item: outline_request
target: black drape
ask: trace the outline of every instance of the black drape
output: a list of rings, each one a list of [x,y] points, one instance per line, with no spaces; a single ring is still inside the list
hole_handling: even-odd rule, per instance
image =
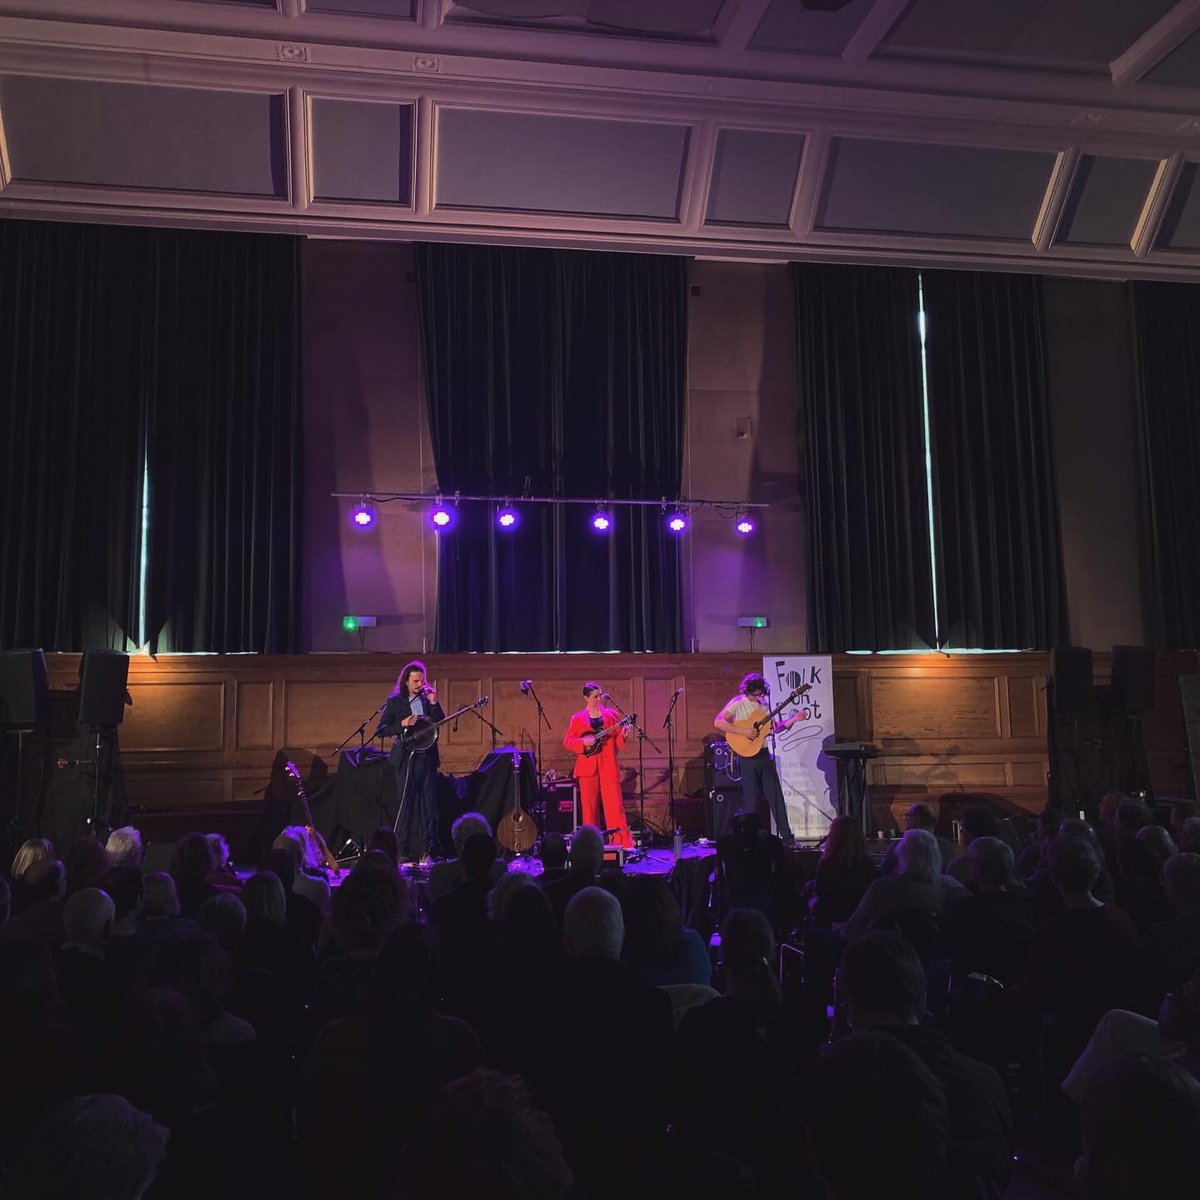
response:
[[[681,486],[686,370],[686,279],[684,262],[678,258],[426,244],[417,250],[424,367],[436,470],[443,493],[630,499],[677,497]],[[442,651],[578,650],[679,651],[683,644],[679,542],[664,530],[659,508],[616,506],[614,531],[606,538],[589,533],[589,509],[579,505],[524,505],[519,528],[507,534],[496,527],[490,506],[463,503],[456,532],[439,538],[436,645]]]
[[[144,476],[149,482],[147,621],[151,649],[199,651],[281,651],[294,648],[298,623],[299,399],[297,242],[271,236],[0,221],[0,276],[6,283],[0,312],[0,396],[4,402],[3,577],[0,583],[0,643],[70,651],[137,640]]]
[[[803,486],[811,558],[807,581],[810,647],[824,651],[913,649],[934,646],[935,635],[918,332],[918,279],[915,271],[857,266],[797,265],[792,268],[796,300],[798,392]]]
[[[1136,342],[1140,456],[1146,530],[1146,552],[1144,559],[1151,639],[1158,647],[1191,649],[1200,646],[1200,556],[1197,552],[1197,533],[1200,528],[1200,288],[1188,284],[1138,282],[1131,284]]]
[[[939,612],[943,645],[964,648],[1051,648],[1068,642],[1057,495],[1043,341],[1041,280],[1027,275],[933,271],[922,273],[927,329],[926,341]]]

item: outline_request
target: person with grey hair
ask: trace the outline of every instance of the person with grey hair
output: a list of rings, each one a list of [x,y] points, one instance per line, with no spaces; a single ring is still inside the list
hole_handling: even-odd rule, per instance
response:
[[[905,831],[920,829],[928,831],[935,837],[940,851],[943,868],[956,856],[957,848],[951,840],[937,833],[938,816],[936,811],[929,803],[918,802],[911,805],[904,814],[903,823]],[[881,865],[881,874],[888,875],[893,874],[898,868],[898,844],[890,847]]]
[[[873,881],[857,908],[842,928],[844,935],[850,939],[861,936],[882,923],[894,919],[897,914],[916,911],[943,916],[967,893],[961,883],[941,873],[941,853],[934,835],[926,829],[909,829],[897,846],[898,872]]]
[[[105,848],[112,866],[126,865],[141,866],[144,854],[144,845],[142,835],[134,826],[124,826],[113,830],[106,841]]]
[[[571,839],[570,848],[570,869],[565,877],[545,885],[543,889],[553,908],[561,929],[568,903],[580,891],[595,884],[603,863],[604,839],[599,829],[590,825],[583,825],[576,830]]]
[[[39,1122],[12,1163],[4,1188],[5,1200],[140,1200],[156,1177],[165,1158],[168,1131],[120,1095],[100,1094],[78,1097],[55,1108]]]
[[[114,902],[107,893],[97,888],[81,888],[66,899],[63,914],[64,941],[56,955],[55,964],[64,1011],[69,1020],[91,1037],[100,1037],[106,1032],[116,1011],[119,984],[106,958],[106,950],[116,912]]]
[[[277,836],[272,844],[272,849],[285,851],[291,858],[295,872],[292,890],[316,906],[322,917],[330,915],[331,891],[327,881],[323,876],[306,871],[306,833],[303,827],[287,827]]]
[[[181,906],[174,878],[169,872],[148,872],[143,877],[143,893],[141,917],[138,929],[154,945],[175,933],[193,930],[196,926],[193,919],[181,917]]]
[[[430,867],[428,884],[430,899],[436,900],[452,892],[466,877],[462,864],[463,848],[470,837],[477,836],[493,839],[493,831],[485,816],[476,812],[467,812],[457,818],[451,826],[451,836],[455,851],[455,859],[436,863]],[[503,861],[495,860],[489,869],[488,884],[494,884],[504,875],[506,868]]]
[[[597,958],[613,961],[619,960],[624,940],[624,926],[621,906],[613,895],[600,887],[588,887],[580,890],[567,904],[564,919],[564,933],[568,949],[575,957],[584,959]]]

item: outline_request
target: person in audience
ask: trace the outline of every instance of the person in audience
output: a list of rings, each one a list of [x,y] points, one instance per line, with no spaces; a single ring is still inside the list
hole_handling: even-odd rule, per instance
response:
[[[904,816],[904,828],[906,832],[912,830],[925,830],[935,837],[940,854],[939,873],[944,870],[944,865],[949,863],[957,854],[957,848],[951,840],[937,833],[938,816],[934,808],[926,803],[918,802],[909,807]],[[889,848],[880,867],[880,874],[889,875],[898,870],[898,843]]]
[[[910,829],[899,842],[897,848],[898,871],[873,882],[841,930],[848,939],[856,938],[885,922],[894,920],[898,914],[916,911],[942,918],[966,892],[959,882],[940,873],[940,850],[933,834],[923,829]]]
[[[254,1028],[260,1042],[276,1047],[282,1043],[288,1024],[284,1017],[278,979],[269,970],[243,965],[240,955],[247,925],[247,912],[241,900],[229,892],[208,898],[201,906],[197,920],[199,927],[215,939],[229,962],[229,982],[225,1005],[229,1012],[249,1022]]]
[[[962,850],[944,864],[943,873],[970,887],[972,876],[972,869],[967,860],[966,853],[974,839],[985,837],[1000,840],[1001,825],[992,809],[984,804],[972,804],[963,809],[961,817],[961,828]]]
[[[150,941],[152,946],[174,933],[190,931],[196,927],[194,920],[180,916],[180,903],[174,877],[168,872],[150,872],[143,875],[143,890],[142,913],[139,929]]]
[[[198,928],[193,931],[173,934],[158,945],[147,958],[145,975],[148,986],[170,988],[180,993],[189,1003],[195,1015],[201,1040],[206,1046],[236,1046],[254,1042],[256,1035],[252,1025],[227,1011],[224,1007],[229,988],[230,962],[217,942],[209,933]]]
[[[9,876],[14,883],[21,882],[29,868],[37,862],[54,860],[55,856],[53,844],[49,839],[35,838],[24,841],[16,852],[12,861]]]
[[[327,880],[315,870],[310,873],[306,868],[306,839],[303,827],[288,827],[276,837],[272,849],[286,852],[291,858],[293,866],[293,876],[292,889],[315,905],[323,917],[329,913],[331,892]]]
[[[562,879],[568,872],[568,849],[565,837],[557,831],[550,831],[544,834],[539,845],[538,855],[543,867],[539,880],[542,887]]]
[[[1148,845],[1158,860],[1160,867],[1173,856],[1178,853],[1179,849],[1167,828],[1156,823],[1143,826],[1135,835],[1137,840]]]
[[[507,871],[495,884],[487,896],[487,908],[489,918],[496,927],[502,926],[506,918],[508,907],[515,895],[523,889],[536,886],[536,881],[528,872],[519,870]]]
[[[144,854],[144,845],[141,833],[134,826],[124,826],[114,830],[108,837],[105,848],[112,866],[130,866],[141,867]]]
[[[487,879],[488,884],[494,884],[505,872],[505,865],[496,859],[495,848],[491,826],[483,815],[475,812],[468,812],[459,817],[451,826],[451,836],[455,853],[455,859],[434,863],[429,869],[429,894],[433,902],[453,891],[456,885],[467,877],[463,861],[463,850],[468,840],[474,837],[481,837],[493,842],[493,855]]]
[[[100,888],[111,866],[104,844],[97,838],[88,836],[76,840],[67,850],[63,860],[66,877],[66,897],[83,888]]]
[[[63,905],[66,883],[65,871],[62,863],[53,859],[38,859],[27,867],[21,877],[20,893],[23,897],[22,907],[9,920],[7,931],[8,936],[30,936],[40,938],[52,947],[60,946],[63,935]]]
[[[408,922],[391,930],[379,951],[363,1011],[328,1023],[319,1033],[305,1064],[297,1111],[297,1127],[304,1172],[312,1195],[378,1196],[394,1177],[395,1165],[390,1148],[415,1130],[437,1088],[482,1066],[483,1056],[479,1040],[467,1024],[439,1013],[436,944],[427,927]],[[347,1155],[346,1148],[354,1146],[371,1147],[371,1153]],[[477,1155],[477,1147],[462,1147],[466,1153]]]
[[[716,872],[723,913],[739,908],[752,908],[764,912],[772,911],[788,858],[783,840],[769,833],[756,812],[740,811],[732,815],[729,832],[717,839],[717,861]]]
[[[860,822],[853,817],[846,815],[834,818],[830,825],[816,870],[809,907],[815,923],[827,928],[838,922],[843,922],[852,914],[870,885],[880,874],[868,853]]]
[[[1128,914],[1139,934],[1144,934],[1152,925],[1169,919],[1172,914],[1161,879],[1162,866],[1157,854],[1148,843],[1135,837],[1119,842],[1117,854],[1118,871],[1117,888],[1117,904]]]
[[[1171,916],[1148,927],[1143,939],[1144,959],[1147,979],[1153,994],[1160,995],[1178,986],[1200,968],[1200,853],[1179,853],[1169,860],[1163,870],[1163,885]]]
[[[261,864],[260,871],[271,873],[278,878],[284,889],[285,895],[287,924],[310,946],[316,946],[322,927],[323,917],[318,905],[293,887],[296,878],[295,861],[292,852],[280,849],[269,851]],[[373,852],[363,857],[378,863],[383,856]]]
[[[211,832],[205,835],[209,846],[213,866],[207,877],[207,881],[220,892],[227,892],[234,895],[240,894],[241,882],[233,866],[231,853],[227,840],[220,832]]]
[[[459,848],[457,865],[463,875],[451,889],[434,900],[431,906],[429,920],[448,959],[455,960],[472,953],[491,936],[492,928],[489,919],[487,902],[491,879],[496,862],[496,846],[490,834],[477,833],[470,835]]]
[[[365,848],[366,852],[379,851],[385,854],[398,869],[400,863],[400,854],[399,843],[396,833],[391,827],[381,826],[370,835]]]
[[[963,897],[949,913],[945,931],[945,948],[952,962],[955,976],[961,979],[973,972],[989,976],[1008,986],[1020,982],[1024,974],[1035,929],[1032,912],[1025,894],[1014,882],[1014,855],[1006,843],[995,837],[974,837],[964,853],[964,882],[969,883],[974,894]]]
[[[1185,818],[1180,828],[1179,851],[1186,853],[1200,853],[1200,816],[1193,816]]]
[[[103,887],[114,903],[114,917],[106,952],[106,957],[123,991],[132,981],[136,971],[152,945],[152,939],[139,928],[144,905],[144,881],[141,867],[133,864],[115,865],[109,872]]]
[[[168,1132],[121,1096],[102,1094],[71,1099],[48,1113],[31,1132],[28,1141],[13,1162],[4,1189],[5,1200],[140,1200],[154,1180],[165,1157]]]
[[[893,1035],[864,1032],[838,1042],[816,1065],[807,1107],[807,1144],[827,1200],[855,1200],[885,1196],[892,1200],[926,1200],[937,1195],[946,1162],[949,1121],[947,1098],[940,1083],[916,1053]]]
[[[1141,800],[1125,797],[1118,804],[1113,828],[1117,844],[1135,839],[1141,829],[1154,823],[1153,815],[1148,807]]]
[[[1116,900],[1116,889],[1113,877],[1106,865],[1106,852],[1095,828],[1088,821],[1070,817],[1062,822],[1053,841],[1071,838],[1081,839],[1090,845],[1100,862],[1100,872],[1091,890],[1094,897],[1102,903],[1111,904]],[[1064,910],[1062,896],[1053,879],[1049,864],[1050,857],[1048,849],[1043,863],[1026,882],[1027,890],[1035,921],[1039,925]],[[1112,861],[1115,867],[1116,843],[1113,839]]]
[[[97,888],[83,888],[68,896],[63,911],[64,940],[56,955],[55,966],[64,1009],[67,1018],[94,1040],[106,1032],[116,1010],[118,995],[117,979],[106,959],[106,951],[115,915],[115,905],[107,893]]]
[[[634,976],[644,983],[656,986],[685,984],[710,985],[712,966],[704,939],[693,930],[684,928],[679,903],[664,877],[639,875],[629,878],[621,903],[626,933],[623,956]]]
[[[283,1017],[288,1028],[293,1032],[299,1028],[305,1009],[312,997],[315,980],[316,964],[313,948],[286,922],[286,896],[279,878],[270,872],[259,872],[246,880],[241,897],[248,918],[238,958],[240,965],[269,971],[279,982]]]
[[[189,832],[179,839],[173,851],[170,873],[175,882],[182,916],[194,920],[201,904],[212,895],[218,894],[218,889],[208,881],[213,867],[211,848],[205,835],[198,832]]]
[[[411,917],[412,907],[407,881],[399,876],[384,855],[374,852],[362,858],[334,894],[330,924],[339,952],[320,963],[316,979],[313,1008],[321,1022],[362,1011],[367,1001],[370,981],[379,952],[391,931]]]
[[[570,870],[564,878],[544,885],[544,890],[556,914],[561,929],[567,905],[574,896],[585,888],[594,886],[603,862],[604,840],[600,830],[590,825],[583,825],[577,829],[571,839],[570,852]]]
[[[388,1200],[440,1200],[448,1196],[486,1196],[493,1200],[563,1200],[572,1195],[574,1177],[549,1116],[533,1106],[528,1091],[519,1079],[479,1069],[443,1087],[434,1098],[433,1105],[417,1136],[411,1137],[401,1160],[396,1188]],[[460,1152],[464,1145],[472,1147],[470,1155]]]
[[[1001,1078],[991,1067],[959,1053],[941,1030],[922,1026],[926,996],[925,969],[907,940],[894,933],[877,931],[849,944],[842,959],[838,980],[848,1009],[850,1027],[855,1031],[885,1031],[912,1049],[942,1086],[947,1100],[947,1149],[944,1176],[934,1194],[949,1200],[972,1196],[1000,1198],[1011,1177],[1013,1129],[1007,1096]]]
[[[1111,1008],[1136,1007],[1138,995],[1133,969],[1140,953],[1140,940],[1130,918],[1116,906],[1100,902],[1091,891],[1101,871],[1101,856],[1089,838],[1060,835],[1049,849],[1049,871],[1063,902],[1063,911],[1043,923],[1035,934],[1025,979],[1014,997],[1041,1013],[1045,1021],[1044,1054],[1048,1070],[1064,1072],[1080,1053],[1101,1016]]]
[[[1016,877],[1023,882],[1028,881],[1037,869],[1044,865],[1045,857],[1049,844],[1053,841],[1064,819],[1064,813],[1059,809],[1048,804],[1037,818],[1036,832],[1033,840],[1021,852],[1017,857],[1015,867]]]
[[[1191,1200],[1200,1174],[1200,1140],[1195,1135],[1200,1126],[1200,1081],[1176,1062],[1135,1053],[1116,1063],[1089,1095],[1081,1110],[1083,1154],[1075,1170],[1085,1200],[1140,1200],[1145,1196],[1159,1200]]]

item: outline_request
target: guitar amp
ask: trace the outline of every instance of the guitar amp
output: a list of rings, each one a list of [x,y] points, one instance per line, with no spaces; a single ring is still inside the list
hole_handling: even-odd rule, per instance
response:
[[[542,833],[557,832],[569,837],[579,827],[579,791],[577,782],[571,777],[556,780],[543,787],[541,793],[544,815]]]
[[[739,788],[741,779],[740,763],[725,740],[714,738],[705,743],[704,754],[705,784],[706,789],[720,788],[724,789]]]

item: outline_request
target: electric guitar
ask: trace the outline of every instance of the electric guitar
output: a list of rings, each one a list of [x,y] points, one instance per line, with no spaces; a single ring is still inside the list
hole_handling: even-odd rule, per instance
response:
[[[582,752],[585,757],[592,757],[601,751],[607,738],[624,728],[629,727],[637,721],[637,713],[630,713],[615,724],[602,730],[594,735],[595,739],[591,745],[586,745]]]
[[[305,828],[311,843],[320,853],[322,861],[310,865],[319,867],[323,866],[334,872],[340,871],[340,865],[331,853],[320,832],[315,827],[308,799],[301,775],[296,765],[289,760],[284,769],[294,780],[305,818]]]
[[[501,817],[496,830],[496,839],[502,848],[513,853],[520,854],[530,850],[536,841],[537,833],[536,824],[532,817],[522,810],[520,768],[521,751],[514,751],[512,755],[514,798],[512,810]]]
[[[796,688],[779,704],[760,718],[748,717],[732,723],[725,736],[731,750],[741,757],[747,758],[752,757],[760,752],[765,744],[765,737],[772,730],[774,717],[787,705],[802,697],[811,690],[812,684],[808,683]]]

